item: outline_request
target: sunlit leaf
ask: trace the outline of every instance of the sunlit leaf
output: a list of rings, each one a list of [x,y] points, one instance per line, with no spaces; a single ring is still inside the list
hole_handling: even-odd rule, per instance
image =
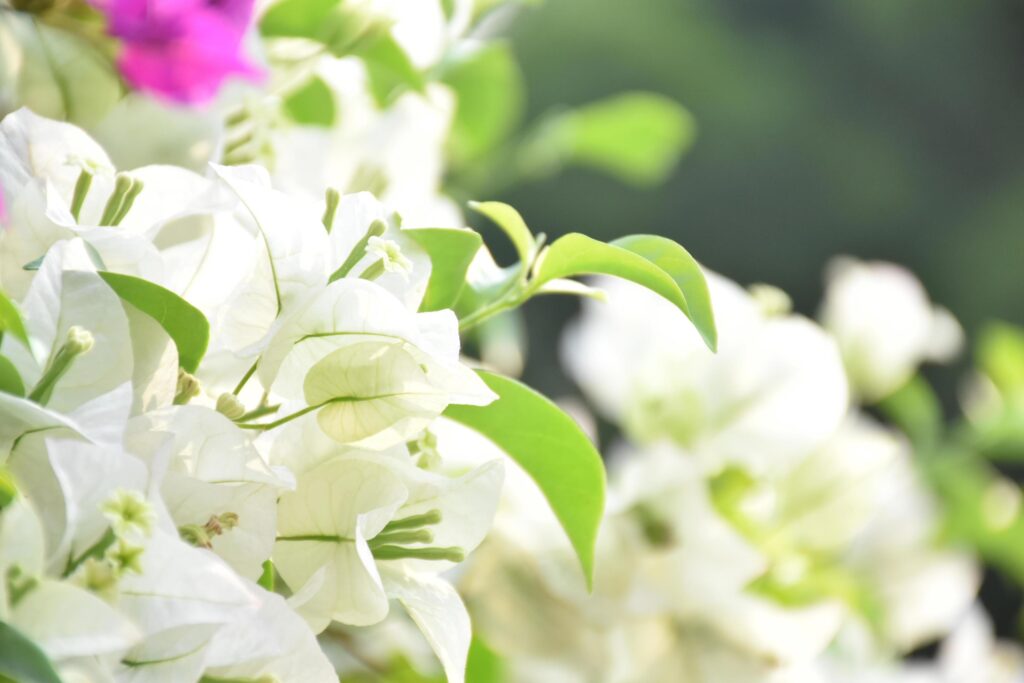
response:
[[[689,317],[699,331],[708,347],[714,350],[717,346],[717,331],[707,283],[701,267],[685,248],[670,239],[654,235],[631,235],[613,241],[610,243],[640,255],[655,264],[672,278],[686,299]]]
[[[709,348],[715,349],[716,335],[703,275],[695,262],[680,259],[678,252],[662,259],[674,267],[678,275],[674,277],[643,255],[623,246],[603,243],[578,233],[571,233],[558,239],[540,256],[534,269],[531,286],[535,291],[548,281],[582,275],[610,275],[623,278],[645,287],[667,299],[694,321]],[[657,253],[653,246],[664,247],[660,244],[640,239],[633,243],[627,242],[631,248]],[[682,281],[695,294],[697,315],[692,314],[687,298],[676,280]]]
[[[536,249],[536,245],[533,235],[520,214],[512,207],[501,202],[489,201],[485,202],[470,202],[469,207],[488,218],[504,231],[511,241],[517,253],[521,263],[528,264],[532,261]]]
[[[17,396],[24,397],[26,392],[24,384],[19,372],[12,362],[5,356],[0,355],[0,392],[5,392]]]
[[[574,547],[589,587],[593,582],[595,543],[604,508],[605,474],[600,456],[592,443],[575,421],[545,397],[515,380],[480,370],[481,378],[500,399],[484,407],[449,406],[444,415],[482,434],[502,449],[530,475],[543,493]]]
[[[20,313],[14,303],[0,290],[0,334],[10,334],[27,346],[28,342],[27,332],[22,319]]]
[[[465,229],[431,228],[406,229],[402,233],[414,239],[427,253],[431,261],[431,273],[426,293],[420,307],[420,311],[433,311],[451,307],[457,299],[465,283],[467,269],[482,244],[481,236],[474,231]]]
[[[178,350],[180,366],[189,372],[195,372],[206,350],[209,338],[209,323],[200,311],[174,293],[152,282],[131,276],[109,272],[99,272],[101,276],[120,298],[154,319],[160,324],[175,343]]]
[[[295,122],[304,125],[327,127],[332,126],[335,122],[337,114],[333,94],[325,82],[320,77],[313,77],[304,85],[287,96],[283,103],[284,112]]]
[[[362,42],[353,53],[362,58],[366,67],[372,93],[379,106],[387,106],[395,96],[405,90],[422,91],[425,86],[424,79],[403,48],[388,32],[375,39]]]

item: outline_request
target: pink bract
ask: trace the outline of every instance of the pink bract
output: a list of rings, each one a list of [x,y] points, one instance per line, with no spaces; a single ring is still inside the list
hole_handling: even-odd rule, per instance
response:
[[[109,17],[109,33],[123,41],[117,65],[125,79],[131,86],[179,103],[203,103],[213,98],[228,77],[235,75],[255,80],[262,74],[258,69],[246,61],[242,51],[242,43],[251,19],[253,0],[96,0],[96,6]]]

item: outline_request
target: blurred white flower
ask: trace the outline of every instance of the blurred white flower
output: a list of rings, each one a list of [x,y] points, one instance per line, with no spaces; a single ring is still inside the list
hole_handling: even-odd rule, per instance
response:
[[[820,314],[822,323],[838,341],[854,390],[868,402],[881,399],[897,389],[912,376],[920,364],[926,361],[946,362],[958,353],[963,343],[963,331],[948,310],[931,304],[920,282],[907,270],[894,264],[879,262],[863,262],[848,258],[840,258],[832,262],[827,271],[827,287]]]

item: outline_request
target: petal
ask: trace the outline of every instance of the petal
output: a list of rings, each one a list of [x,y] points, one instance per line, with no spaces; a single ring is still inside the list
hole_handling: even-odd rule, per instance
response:
[[[449,683],[463,683],[471,635],[470,619],[462,600],[452,585],[439,578],[386,570],[384,576],[388,595],[398,599],[420,629],[442,664]]]

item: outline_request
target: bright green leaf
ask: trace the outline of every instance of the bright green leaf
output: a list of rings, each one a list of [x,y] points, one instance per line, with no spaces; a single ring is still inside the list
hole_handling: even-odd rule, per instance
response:
[[[507,43],[498,42],[490,44],[457,59],[447,66],[441,80],[455,91],[456,106],[449,144],[452,158],[457,162],[466,162],[477,158],[503,142],[519,123],[524,103],[522,75]]]
[[[49,660],[39,647],[7,623],[0,621],[0,680],[5,678],[20,683],[62,683],[60,678]]]
[[[689,316],[709,348],[713,350],[717,349],[717,331],[707,283],[701,267],[685,248],[672,240],[657,235],[631,235],[612,241],[611,244],[628,250],[640,255],[655,264],[673,279],[683,294],[687,304]]]
[[[515,380],[479,370],[480,377],[500,398],[484,407],[453,405],[447,408],[444,415],[482,434],[502,449],[530,475],[543,493],[574,547],[589,586],[593,583],[595,544],[604,509],[605,475],[602,461],[595,447],[575,421],[545,397]]]
[[[488,218],[504,231],[511,241],[519,257],[521,263],[529,264],[533,259],[536,248],[536,244],[533,235],[520,214],[512,207],[501,202],[490,201],[486,202],[470,202],[469,207]]]
[[[431,273],[426,293],[420,307],[420,311],[432,311],[449,308],[455,303],[465,283],[466,273],[471,262],[482,244],[481,236],[474,231],[465,229],[427,228],[406,229],[402,233],[414,239],[427,253],[431,261]]]
[[[650,289],[675,305],[696,323],[708,347],[714,349],[716,340],[713,320],[710,316],[710,306],[698,296],[699,315],[693,316],[686,297],[675,278],[646,257],[622,246],[603,243],[578,233],[570,233],[556,240],[538,259],[531,282],[531,290],[536,291],[545,283],[553,280],[581,275],[611,275],[623,278]],[[706,297],[706,288],[695,286],[704,279],[698,268],[696,273],[686,269],[680,277],[685,283],[689,278],[688,289]],[[637,249],[639,244],[648,247],[648,243],[641,241],[631,245]],[[676,265],[686,263],[679,260]]]
[[[0,355],[0,391],[22,397],[26,394],[23,381],[17,369],[7,357]]]
[[[174,293],[154,283],[132,276],[108,272],[99,272],[100,276],[122,299],[157,321],[176,344],[179,356],[179,365],[188,372],[195,372],[206,350],[209,338],[209,323],[200,311]]]
[[[294,122],[304,125],[330,127],[335,123],[337,113],[333,94],[325,82],[319,77],[313,77],[302,87],[288,95],[283,104],[284,111]]]
[[[27,346],[29,342],[27,332],[20,314],[14,303],[0,290],[0,333],[6,334],[10,334]]]

